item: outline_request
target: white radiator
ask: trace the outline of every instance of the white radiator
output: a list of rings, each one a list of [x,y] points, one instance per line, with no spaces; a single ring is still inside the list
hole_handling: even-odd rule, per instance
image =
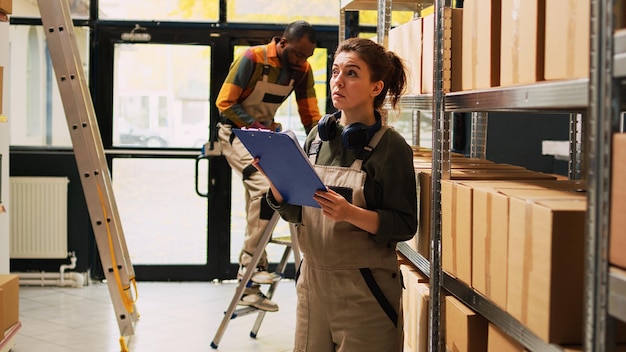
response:
[[[39,259],[54,258],[67,258],[68,254],[67,243],[67,193],[69,180],[65,177],[10,177],[10,189],[9,206],[7,211],[10,215],[10,258],[16,259],[21,258]]]

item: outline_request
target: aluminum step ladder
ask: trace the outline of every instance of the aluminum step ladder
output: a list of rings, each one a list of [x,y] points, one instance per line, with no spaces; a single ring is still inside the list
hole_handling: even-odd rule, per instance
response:
[[[277,265],[275,272],[283,276],[291,253],[293,252],[294,260],[297,272],[301,259],[297,240],[295,225],[290,222],[290,236],[274,237],[272,235],[280,217],[276,211],[270,220],[260,241],[260,245],[256,249],[248,266],[251,268],[256,268],[268,243],[272,243],[285,246],[284,252],[280,261]],[[217,349],[223,335],[230,321],[238,317],[258,312],[258,315],[252,328],[249,337],[256,338],[258,331],[265,316],[266,312],[251,306],[247,306],[237,309],[237,306],[243,295],[245,288],[251,284],[250,280],[255,270],[246,270],[239,284],[217,331],[211,343],[211,348]],[[270,283],[266,296],[271,300],[280,280]]]
[[[134,269],[131,263],[120,221],[119,215],[113,192],[110,173],[106,159],[96,116],[91,98],[77,44],[69,6],[66,0],[38,0],[38,5],[52,63],[64,109],[83,190],[98,250],[121,336],[119,340],[122,352],[128,352],[126,339],[134,334],[134,326],[139,317],[136,307],[136,285]]]

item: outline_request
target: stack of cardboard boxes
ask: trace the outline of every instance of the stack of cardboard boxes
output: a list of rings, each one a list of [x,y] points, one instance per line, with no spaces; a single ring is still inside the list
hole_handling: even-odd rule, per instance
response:
[[[589,78],[589,61],[590,11],[589,0],[552,1],[548,0],[464,0],[462,9],[445,8],[443,15],[443,36],[442,89],[444,93],[528,84],[549,80],[563,80]],[[411,80],[407,94],[428,94],[433,92],[433,63],[435,31],[435,21],[433,12],[424,11],[427,15],[391,29],[389,33],[389,48],[406,60]]]
[[[523,324],[548,343],[561,344],[577,344],[582,343],[584,275],[584,236],[587,204],[584,183],[560,180],[556,176],[539,173],[512,166],[464,159],[452,154],[450,180],[441,180],[442,266],[447,273],[476,290]],[[531,84],[548,80],[569,80],[589,77],[590,6],[588,0],[553,1],[549,0],[464,0],[463,9],[443,9],[443,77],[442,88],[444,93]],[[421,79],[420,85],[412,81],[408,94],[427,94],[433,92],[434,14],[422,13],[423,17],[392,29],[389,36],[389,49],[395,51],[408,62],[411,77]],[[451,296],[445,301],[447,347],[459,350],[524,351],[523,347]],[[431,157],[422,150],[414,155],[418,185],[420,221],[418,232],[409,245],[426,259],[430,258]],[[623,253],[626,246],[626,233],[622,231],[621,246],[614,251]],[[620,214],[626,212],[626,202],[622,202]],[[613,228],[626,229],[624,223]],[[626,259],[621,266],[626,269]]]

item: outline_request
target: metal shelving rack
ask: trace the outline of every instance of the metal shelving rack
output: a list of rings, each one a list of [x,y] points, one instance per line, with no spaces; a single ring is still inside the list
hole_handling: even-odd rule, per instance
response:
[[[540,83],[530,85],[443,94],[441,82],[441,71],[443,32],[443,9],[450,6],[448,0],[434,0],[435,16],[434,94],[406,96],[401,99],[401,108],[433,112],[433,146],[431,242],[431,261],[427,260],[404,243],[398,244],[398,249],[419,270],[430,278],[431,293],[429,319],[430,335],[429,348],[431,352],[445,351],[445,332],[441,324],[441,288],[451,293],[531,351],[563,351],[559,346],[548,344],[479,293],[441,270],[441,213],[440,180],[449,177],[450,116],[452,112],[472,112],[472,146],[486,143],[486,115],[490,112],[549,112],[570,114],[570,179],[580,178],[582,174],[587,181],[588,205],[585,240],[585,252],[584,351],[611,352],[615,345],[614,327],[615,319],[626,321],[626,277],[615,273],[609,274],[608,255],[608,237],[611,154],[611,134],[618,130],[621,100],[618,95],[620,81],[626,78],[626,38],[617,39],[613,53],[613,1],[591,0],[590,78]],[[386,46],[389,27],[389,16],[397,1],[407,6],[404,1],[380,0],[372,1],[341,1],[340,40],[344,38],[345,10],[378,8],[378,42]],[[484,150],[471,148],[473,154],[480,155]],[[422,2],[413,0],[414,5]]]

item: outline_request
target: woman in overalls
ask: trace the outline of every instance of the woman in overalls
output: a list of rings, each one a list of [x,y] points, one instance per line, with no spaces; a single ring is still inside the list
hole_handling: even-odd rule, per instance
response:
[[[379,111],[389,93],[391,106],[395,108],[406,83],[405,66],[400,58],[369,39],[351,38],[341,43],[335,54],[330,83],[333,104],[338,112],[323,117],[307,138],[305,150],[328,189],[316,192],[314,198],[321,208],[287,205],[272,183],[267,202],[286,220],[297,225],[299,242],[303,257],[297,282],[297,319],[294,351],[323,352],[402,351],[401,281],[395,243],[413,238],[417,228],[417,195],[411,148],[400,134],[382,123]]]

